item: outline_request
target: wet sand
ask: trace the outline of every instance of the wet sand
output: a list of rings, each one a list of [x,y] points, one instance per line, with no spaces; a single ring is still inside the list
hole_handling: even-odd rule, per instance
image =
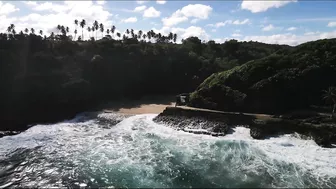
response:
[[[175,105],[175,101],[174,103],[175,97],[173,96],[154,96],[152,97],[145,97],[138,100],[131,100],[115,102],[111,102],[106,104],[101,108],[106,112],[117,112],[125,114],[158,114],[162,112],[166,107]]]
[[[172,104],[143,104],[139,106],[141,107],[127,108],[122,108],[117,111],[117,112],[127,114],[158,114],[162,112],[167,106],[174,106],[174,103],[170,103]]]

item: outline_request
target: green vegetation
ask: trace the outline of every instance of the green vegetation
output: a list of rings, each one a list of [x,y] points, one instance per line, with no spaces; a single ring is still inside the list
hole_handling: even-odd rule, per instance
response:
[[[132,29],[127,29],[124,34],[118,33],[115,26],[107,26],[96,21],[91,25],[83,19],[74,21],[74,32],[70,33],[71,27],[59,25],[54,28],[59,32],[53,32],[47,37],[43,31],[35,32],[34,28],[29,29],[16,33],[14,24],[10,25],[5,33],[0,33],[0,112],[1,129],[17,129],[31,123],[56,121],[73,116],[78,113],[105,102],[115,100],[140,98],[149,95],[163,95],[190,92],[200,86],[193,96],[192,103],[199,106],[210,106],[217,109],[225,109],[224,103],[231,109],[244,109],[246,102],[254,102],[249,99],[260,99],[255,104],[272,102],[283,95],[278,81],[285,83],[294,79],[295,85],[302,82],[296,80],[296,74],[306,75],[310,78],[316,79],[315,75],[321,76],[323,83],[315,80],[304,80],[305,85],[298,88],[306,96],[300,101],[305,102],[317,93],[321,96],[320,91],[335,83],[334,65],[330,62],[335,62],[335,39],[309,43],[294,48],[284,45],[273,45],[254,42],[239,42],[234,39],[219,45],[213,41],[203,42],[196,37],[190,37],[182,40],[182,44],[177,44],[177,35],[170,32],[167,36],[153,31],[141,31],[136,32]],[[265,98],[274,93],[278,96],[269,99]],[[84,35],[85,28],[89,32],[89,37]],[[307,90],[301,89],[308,86]]]
[[[332,103],[333,105],[333,109],[331,115],[332,119],[334,117],[336,106],[336,88],[334,87],[329,87],[327,91],[326,89],[324,92],[323,99],[325,99],[327,103]]]
[[[279,113],[302,108],[306,108],[312,105],[323,105],[322,92],[330,86],[336,86],[336,39],[330,39],[328,40],[320,40],[303,44],[291,49],[282,49],[263,58],[252,60],[240,66],[238,66],[230,70],[213,74],[202,83],[191,95],[190,104],[193,106],[211,108],[219,110],[232,111],[240,111],[270,113]]]

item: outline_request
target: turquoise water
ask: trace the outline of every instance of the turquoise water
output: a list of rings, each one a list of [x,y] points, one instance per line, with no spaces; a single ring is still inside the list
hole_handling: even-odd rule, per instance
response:
[[[117,114],[108,114],[104,113],[92,118],[83,120],[77,118],[73,120],[51,125],[37,125],[18,135],[0,138],[0,188],[9,186],[16,187],[59,187],[63,186],[80,187],[198,187],[325,187],[336,188],[336,149],[325,149],[318,146],[311,140],[305,140],[293,135],[289,135],[263,140],[252,140],[247,128],[237,127],[233,133],[223,137],[215,137],[204,135],[197,135],[175,130],[164,125],[155,123],[151,120],[157,115],[139,115],[125,118]],[[122,119],[119,124],[111,126],[109,120]]]

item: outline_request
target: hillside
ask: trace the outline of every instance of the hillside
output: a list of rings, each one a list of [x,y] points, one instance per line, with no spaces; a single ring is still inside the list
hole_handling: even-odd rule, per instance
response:
[[[325,104],[322,98],[322,91],[327,89],[328,87],[336,85],[336,39],[330,39],[326,40],[320,40],[303,44],[291,49],[281,50],[265,57],[256,60],[252,60],[242,65],[229,70],[213,74],[200,84],[196,91],[191,94],[190,105],[197,107],[208,108],[227,111],[240,111],[266,113],[278,113],[302,108],[306,108],[311,105],[318,105]]]
[[[191,92],[205,79],[214,73],[230,69],[251,60],[258,59],[277,52],[292,50],[290,46],[265,44],[256,42],[239,42],[232,40],[222,44],[218,44],[213,41],[204,43],[196,37],[191,37],[183,40],[182,44],[176,44],[168,36],[147,32],[157,42],[155,43],[143,40],[135,35],[131,38],[125,37],[121,40],[116,40],[107,35],[103,39],[97,40],[93,37],[86,41],[80,40],[74,42],[64,29],[60,35],[44,37],[32,33],[28,34],[4,33],[0,34],[0,55],[1,59],[0,66],[0,86],[1,90],[0,99],[0,119],[4,124],[0,125],[4,129],[15,129],[16,127],[38,122],[58,121],[97,105],[111,100],[136,99],[148,95],[157,95],[176,94],[184,92]]]

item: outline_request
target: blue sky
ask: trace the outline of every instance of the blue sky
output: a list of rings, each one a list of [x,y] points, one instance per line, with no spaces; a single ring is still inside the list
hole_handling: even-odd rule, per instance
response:
[[[196,36],[206,41],[212,39],[218,42],[223,42],[228,39],[249,40],[271,43],[295,45],[313,40],[336,37],[336,1],[302,1],[298,0],[264,1],[153,1],[34,1],[0,1],[0,31],[4,33],[9,24],[14,23],[17,31],[33,27],[37,30],[43,30],[46,35],[53,31],[57,33],[56,26],[59,24],[71,27],[72,34],[76,26],[73,23],[74,19],[80,20],[85,19],[90,26],[95,20],[104,24],[106,28],[110,28],[112,25],[116,26],[118,32],[123,33],[128,28],[136,31],[140,30],[147,31],[152,29],[155,31],[165,34],[171,32],[179,34],[178,40],[191,36]],[[85,30],[83,35],[87,38],[90,34]]]

